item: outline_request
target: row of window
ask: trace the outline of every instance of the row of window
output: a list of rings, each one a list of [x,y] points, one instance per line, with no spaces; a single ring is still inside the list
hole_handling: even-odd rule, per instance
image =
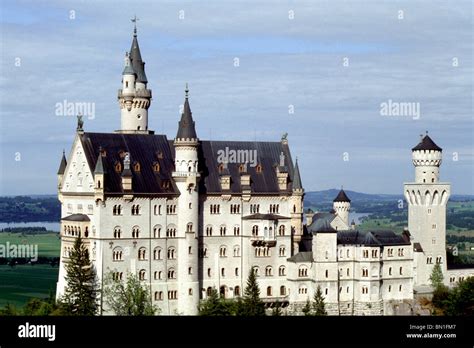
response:
[[[436,257],[435,262],[438,264],[442,264],[442,257],[440,256],[438,257]],[[433,259],[430,255],[430,257],[427,257],[427,262],[425,263],[429,264],[433,264]]]
[[[112,211],[115,216],[123,215],[123,210],[122,205],[118,204],[114,205]],[[138,204],[134,204],[131,208],[131,215],[141,215],[141,206]],[[176,214],[176,204],[170,204],[166,206],[167,210],[166,212],[168,215],[172,215]],[[154,205],[153,210],[154,215],[161,215],[162,213],[161,208],[163,207],[160,205]]]
[[[63,234],[63,235],[68,236],[72,236],[76,237],[80,235],[81,235],[81,227],[79,226],[64,225]],[[88,238],[89,232],[88,227],[86,226],[84,231],[84,235],[82,237]]]
[[[71,203],[67,204],[67,212],[68,214],[72,214],[73,212],[73,204],[69,204]],[[87,214],[93,214],[93,206],[92,204],[88,204],[87,207]],[[83,204],[77,204],[77,213],[83,213]]]

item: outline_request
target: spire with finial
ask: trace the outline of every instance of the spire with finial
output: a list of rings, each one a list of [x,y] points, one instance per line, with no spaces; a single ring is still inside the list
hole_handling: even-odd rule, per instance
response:
[[[137,76],[137,81],[142,83],[147,84],[147,78],[145,72],[144,66],[145,64],[142,60],[140,49],[138,43],[137,36],[136,23],[139,19],[136,16],[130,20],[134,23],[134,33],[131,47],[130,52],[130,57],[129,55],[131,61],[132,67]]]
[[[59,168],[57,173],[58,175],[62,175],[66,172],[65,171],[67,165],[67,161],[65,156],[65,152],[63,148],[62,160],[61,158],[61,160]]]
[[[134,35],[136,38],[137,34],[137,21],[140,19],[135,15],[134,14],[134,18],[130,19],[132,20],[130,21],[134,23]]]
[[[185,94],[185,98],[182,115],[181,114],[181,119],[179,122],[178,133],[177,131],[176,139],[197,139],[197,136],[195,128],[195,123],[192,117],[192,114],[189,103],[189,90],[188,85],[186,82]]]
[[[298,158],[296,157],[293,179],[293,190],[298,189],[298,190],[302,190],[303,189],[301,180],[298,162]]]

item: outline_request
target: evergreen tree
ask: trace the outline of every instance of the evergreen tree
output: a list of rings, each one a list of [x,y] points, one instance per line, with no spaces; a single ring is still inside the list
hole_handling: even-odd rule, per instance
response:
[[[17,308],[13,305],[9,303],[7,303],[4,308],[0,309],[0,316],[14,316],[19,315],[19,312]]]
[[[247,280],[247,285],[244,291],[244,297],[241,305],[237,312],[238,315],[247,316],[265,316],[265,309],[264,304],[260,298],[260,291],[254,269],[252,268],[250,272],[249,276]]]
[[[323,297],[321,289],[319,285],[318,284],[317,290],[314,296],[314,304],[313,302],[314,315],[318,316],[322,316],[327,315],[327,313],[325,309],[324,297]]]
[[[157,308],[152,303],[151,293],[149,287],[143,285],[135,274],[128,273],[126,281],[112,278],[114,277],[111,271],[105,276],[104,297],[105,304],[117,315],[126,316],[149,316],[157,314]]]
[[[303,312],[305,316],[311,316],[313,315],[312,312],[310,300],[308,299],[305,305],[302,310],[302,312]]]
[[[213,288],[210,295],[199,305],[199,315],[204,316],[225,316],[232,315],[235,310],[233,301],[227,302],[222,298],[219,297],[217,290]]]
[[[98,310],[98,285],[95,270],[89,259],[89,254],[87,249],[83,243],[82,239],[79,235],[75,241],[69,260],[65,265],[66,273],[65,279],[66,283],[65,292],[60,301],[66,315],[83,315],[87,316],[96,315]]]
[[[439,263],[436,263],[433,269],[429,279],[434,290],[438,289],[443,286],[443,275],[441,267]]]

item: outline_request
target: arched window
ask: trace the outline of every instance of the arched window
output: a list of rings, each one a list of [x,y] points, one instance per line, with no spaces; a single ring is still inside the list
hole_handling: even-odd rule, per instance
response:
[[[206,228],[206,236],[212,236],[212,226],[208,225]]]
[[[139,280],[146,280],[146,271],[143,269],[139,271]]]
[[[285,234],[285,226],[283,225],[282,224],[279,228],[279,236],[284,236]]]
[[[222,246],[220,247],[219,256],[222,257],[226,257],[226,246]]]
[[[280,266],[279,269],[279,276],[285,276],[286,274],[286,270],[285,266]]]
[[[121,237],[121,228],[118,226],[117,225],[114,229],[114,238],[116,239],[120,239]]]
[[[161,248],[157,247],[158,248],[155,248],[153,252],[153,256],[154,260],[161,260],[162,258],[162,252]]]
[[[280,257],[284,257],[286,254],[286,250],[285,246],[281,245],[283,246],[280,246],[279,251],[279,255]]]
[[[259,227],[256,225],[255,224],[252,228],[252,236],[257,237],[259,232]]]
[[[273,287],[269,286],[267,288],[267,296],[272,296],[272,288]]]
[[[174,269],[172,268],[171,267],[168,271],[168,279],[176,279],[176,273]]]
[[[123,259],[123,253],[122,248],[118,247],[117,247],[113,250],[113,261],[122,261]]]
[[[273,276],[273,270],[271,266],[267,266],[265,270],[265,275],[268,276]]]
[[[253,269],[254,272],[256,276],[259,276],[260,271],[259,273],[259,267],[258,266],[254,266]]]
[[[226,227],[227,226],[224,225],[220,226],[220,234],[221,236],[225,236],[226,234]]]
[[[286,288],[285,286],[281,286],[280,289],[280,296],[286,296]]]
[[[146,248],[143,248],[143,247],[138,250],[138,259],[141,260],[146,260]]]
[[[169,249],[168,247],[168,251],[167,253],[168,259],[176,259],[176,251],[174,247],[170,247]]]
[[[301,277],[307,277],[308,273],[308,270],[306,266],[300,266],[299,270],[298,271],[298,276]]]
[[[140,231],[138,226],[134,226],[132,229],[132,238],[139,238],[139,233]]]
[[[235,286],[234,289],[234,296],[239,297],[241,292],[240,290],[240,286]]]
[[[238,246],[234,246],[233,252],[233,256],[236,257],[240,257],[240,247]]]
[[[160,238],[161,236],[161,225],[156,225],[155,227],[154,225],[153,232],[153,237],[156,238]]]

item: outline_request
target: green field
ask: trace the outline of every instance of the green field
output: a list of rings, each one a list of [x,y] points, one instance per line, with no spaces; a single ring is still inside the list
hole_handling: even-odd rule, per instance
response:
[[[38,244],[38,256],[51,257],[60,257],[60,239],[58,233],[36,234],[32,234],[10,233],[2,232],[0,235],[0,244],[5,244],[7,241],[11,244]]]
[[[58,267],[52,267],[49,265],[21,265],[12,267],[4,265],[0,265],[0,307],[4,307],[8,303],[21,307],[26,304],[31,297],[43,297],[45,298],[49,296],[50,291],[55,292],[59,269]]]

